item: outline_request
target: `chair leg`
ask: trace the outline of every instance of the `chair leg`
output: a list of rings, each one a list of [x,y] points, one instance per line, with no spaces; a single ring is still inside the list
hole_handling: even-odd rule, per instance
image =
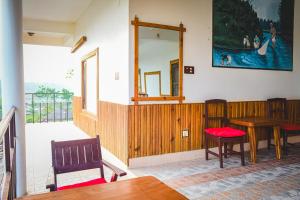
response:
[[[228,155],[227,153],[228,151],[227,147],[227,143],[224,143],[224,158],[228,158],[227,154]]]
[[[288,153],[287,144],[288,135],[287,137],[287,132],[285,131],[283,131],[283,146],[284,152],[287,156]]]
[[[268,132],[267,137],[267,146],[268,150],[270,150],[271,142],[271,134],[272,133]]]
[[[223,161],[222,148],[222,143],[220,139],[218,143],[219,143],[219,156],[220,164],[220,168],[223,168]]]
[[[207,161],[208,159],[208,138],[206,134],[205,136],[205,157]]]
[[[244,142],[240,142],[240,148],[241,160],[242,166],[245,166],[244,150]]]

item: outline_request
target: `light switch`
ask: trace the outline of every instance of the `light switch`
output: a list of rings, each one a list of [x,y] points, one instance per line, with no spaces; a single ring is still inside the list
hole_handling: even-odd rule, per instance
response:
[[[119,80],[119,72],[115,72],[115,80]]]

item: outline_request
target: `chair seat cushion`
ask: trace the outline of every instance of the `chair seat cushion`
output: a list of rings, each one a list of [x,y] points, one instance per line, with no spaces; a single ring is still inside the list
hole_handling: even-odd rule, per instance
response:
[[[205,132],[208,134],[213,135],[219,137],[237,137],[244,136],[245,134],[245,132],[241,130],[232,128],[230,127],[224,127],[220,128],[209,128],[205,129]]]
[[[63,190],[75,188],[77,188],[81,187],[94,185],[107,183],[105,179],[103,178],[97,178],[99,179],[95,179],[88,181],[79,183],[65,186],[59,187],[57,189],[58,191]]]
[[[283,130],[292,131],[300,131],[300,125],[298,124],[282,124],[281,127]]]

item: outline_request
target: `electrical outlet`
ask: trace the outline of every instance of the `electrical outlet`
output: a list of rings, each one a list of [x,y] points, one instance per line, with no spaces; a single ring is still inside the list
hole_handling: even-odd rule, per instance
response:
[[[194,74],[195,73],[194,66],[184,66],[184,73],[187,74]]]
[[[189,135],[189,131],[190,130],[186,129],[182,131],[182,137],[188,137]]]

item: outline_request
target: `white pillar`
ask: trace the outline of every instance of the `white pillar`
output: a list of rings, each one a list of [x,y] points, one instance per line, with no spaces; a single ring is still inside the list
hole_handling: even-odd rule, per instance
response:
[[[25,121],[24,106],[25,108],[24,99],[24,80],[23,57],[22,34],[22,0],[0,0],[0,55],[1,53],[0,64],[2,83],[2,89],[3,111],[4,114],[8,112],[14,105],[17,109],[15,118],[16,120],[16,134],[17,138],[16,155],[16,167],[17,197],[26,194],[26,163],[25,140]]]

